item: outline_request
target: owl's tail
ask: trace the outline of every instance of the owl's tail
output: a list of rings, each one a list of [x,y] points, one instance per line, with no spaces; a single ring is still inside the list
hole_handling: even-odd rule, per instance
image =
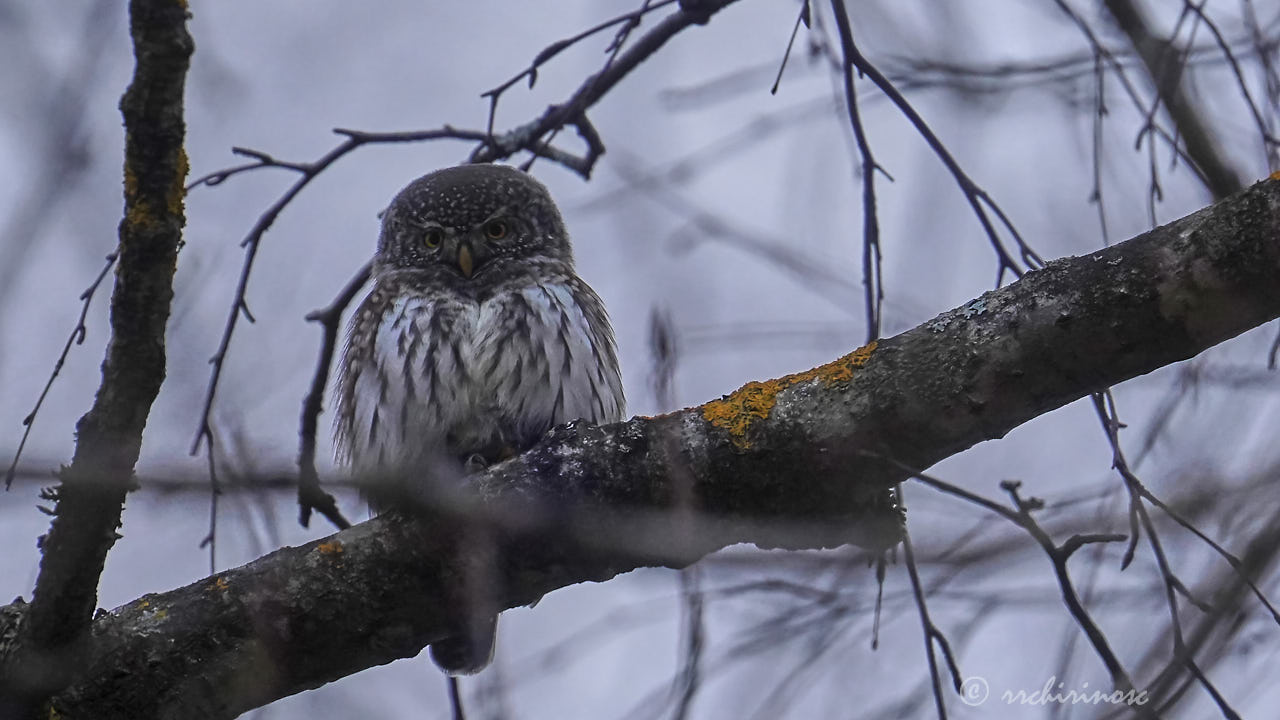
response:
[[[494,655],[497,621],[497,616],[471,618],[464,628],[459,626],[457,634],[430,645],[430,654],[434,662],[443,670],[451,676],[476,674],[490,664]]]

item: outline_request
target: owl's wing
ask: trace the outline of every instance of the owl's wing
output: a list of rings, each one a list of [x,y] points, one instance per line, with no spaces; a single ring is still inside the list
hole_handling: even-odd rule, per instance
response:
[[[586,284],[574,276],[557,281],[521,287],[482,308],[479,323],[478,359],[485,384],[491,388],[496,408],[517,447],[527,447],[552,426],[580,418],[599,424],[623,419],[625,402],[612,331],[601,301]]]
[[[370,447],[377,432],[378,406],[384,402],[386,394],[381,387],[383,381],[376,357],[379,328],[382,317],[389,308],[390,300],[386,290],[376,285],[358,307],[349,324],[335,392],[337,407],[334,422],[335,459],[339,464],[361,470],[370,465]]]

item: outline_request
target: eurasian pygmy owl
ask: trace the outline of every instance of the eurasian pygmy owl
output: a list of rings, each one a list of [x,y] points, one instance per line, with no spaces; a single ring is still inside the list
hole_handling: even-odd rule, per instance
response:
[[[338,380],[335,430],[337,458],[368,484],[365,493],[376,512],[431,496],[431,483],[455,482],[463,473],[526,450],[555,425],[581,418],[599,424],[623,419],[624,396],[612,331],[601,299],[575,272],[569,238],[558,210],[544,186],[519,169],[494,165],[466,165],[439,170],[416,180],[399,192],[385,212],[372,271],[373,288],[353,315]],[[491,661],[496,620],[490,611],[459,621],[459,636],[431,645],[433,659],[450,674],[477,672]]]

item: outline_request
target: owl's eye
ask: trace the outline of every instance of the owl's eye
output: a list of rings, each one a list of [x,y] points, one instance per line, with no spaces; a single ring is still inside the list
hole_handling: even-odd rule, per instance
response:
[[[435,249],[441,244],[443,237],[443,233],[441,229],[437,228],[428,228],[423,235],[423,243],[427,249]]]
[[[507,222],[496,218],[485,223],[484,230],[486,237],[493,240],[499,240],[507,236],[509,232],[509,226]]]

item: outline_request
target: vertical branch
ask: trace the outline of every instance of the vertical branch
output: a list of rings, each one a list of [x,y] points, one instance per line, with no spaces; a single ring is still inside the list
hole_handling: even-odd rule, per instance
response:
[[[832,0],[832,7],[841,41],[846,108],[862,161],[863,217],[863,279],[867,320],[867,343],[879,339],[884,294],[882,284],[882,261],[874,180],[876,171],[882,170],[874,158],[858,109],[856,91],[854,85],[854,61],[849,52],[854,45],[849,17],[842,0]]]
[[[702,587],[701,573],[696,565],[680,569],[679,581],[682,611],[680,662],[672,688],[673,707],[672,720],[684,720],[689,717],[695,700],[703,682],[703,658],[705,646],[705,598]],[[668,412],[674,407],[674,384],[680,358],[678,336],[673,319],[668,311],[654,307],[650,316],[650,354],[653,367],[651,378],[655,401],[659,411]],[[692,478],[683,472],[675,474],[679,512],[694,513],[696,500]]]
[[[1106,217],[1106,210],[1102,190],[1102,166],[1105,155],[1103,151],[1104,131],[1103,123],[1108,113],[1105,91],[1106,85],[1106,73],[1102,54],[1095,49],[1094,55],[1095,107],[1092,119],[1092,158],[1093,186],[1088,200],[1097,206],[1103,247],[1111,246]]]
[[[308,314],[306,320],[320,324],[323,332],[321,349],[310,389],[304,401],[300,425],[299,474],[298,496],[300,525],[308,528],[312,510],[318,510],[339,529],[350,527],[350,522],[341,514],[333,497],[322,489],[315,461],[318,418],[323,408],[323,399],[337,347],[337,340],[342,313],[368,281],[372,270],[372,262],[368,262],[356,273],[328,307]]]
[[[1171,42],[1155,35],[1148,21],[1131,0],[1107,0],[1105,4],[1108,11],[1132,44],[1144,63],[1156,91],[1164,102],[1186,146],[1188,155],[1193,159],[1203,173],[1207,184],[1216,199],[1222,199],[1244,188],[1235,171],[1221,153],[1200,112],[1185,90],[1178,55]]]
[[[985,232],[997,256],[998,265],[996,286],[1000,286],[1007,271],[1021,278],[1026,268],[1042,267],[1044,262],[1037,252],[1024,240],[1011,221],[996,202],[965,173],[956,159],[920,114],[888,77],[866,58],[853,40],[852,31],[840,33],[844,65],[856,68],[861,75],[867,77],[905,117],[951,174]],[[1011,254],[988,212],[1005,228],[1017,248],[1018,258]],[[847,25],[848,21],[844,0],[833,0],[833,8],[838,18],[843,17]]]
[[[126,493],[134,486],[133,474],[147,417],[165,375],[165,332],[173,293],[172,282],[184,222],[183,200],[187,161],[184,149],[183,91],[193,43],[185,27],[187,8],[183,0],[131,0],[129,9],[136,64],[134,77],[120,104],[126,130],[124,174],[125,210],[119,229],[119,257],[111,308],[111,338],[102,367],[102,381],[92,408],[79,420],[73,462],[61,472],[61,486],[49,494],[56,502],[51,530],[41,541],[43,555],[30,609],[19,631],[17,648],[1,669],[0,716],[36,716],[41,702],[78,668],[78,646],[85,637],[97,603],[97,587],[107,554],[116,539]]]

